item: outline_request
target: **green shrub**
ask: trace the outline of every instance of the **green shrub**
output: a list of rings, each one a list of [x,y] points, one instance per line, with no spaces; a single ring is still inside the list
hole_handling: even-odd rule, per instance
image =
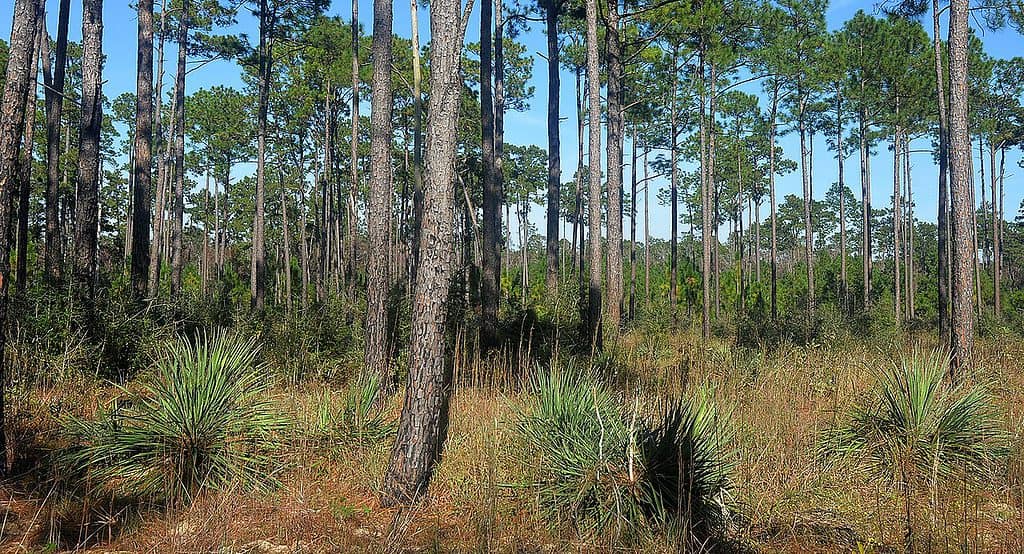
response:
[[[94,420],[71,418],[63,422],[64,431],[72,438],[73,446],[64,453],[64,460],[72,469],[82,472],[105,487],[130,495],[162,497],[172,502],[190,499],[203,489],[220,489],[232,484],[260,489],[273,483],[277,465],[278,433],[286,422],[274,412],[267,395],[270,384],[265,366],[258,362],[259,351],[254,338],[244,339],[225,333],[201,336],[193,343],[182,340],[169,344],[166,350],[156,361],[153,373],[143,377],[137,391],[121,388],[122,396]]]
[[[910,516],[914,495],[956,481],[959,486],[981,482],[993,476],[1008,453],[1008,438],[992,399],[984,386],[973,384],[948,385],[945,381],[948,370],[948,358],[943,354],[936,352],[926,356],[918,354],[902,357],[889,368],[879,373],[875,389],[849,410],[843,423],[827,431],[820,446],[820,453],[827,458],[845,459],[853,462],[884,483],[897,487],[906,505],[906,529],[908,543],[912,540],[913,526]]]

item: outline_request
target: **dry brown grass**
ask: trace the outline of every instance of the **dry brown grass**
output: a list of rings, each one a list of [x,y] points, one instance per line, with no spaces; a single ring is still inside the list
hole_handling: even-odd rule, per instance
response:
[[[148,552],[576,552],[609,551],[608,545],[577,537],[542,520],[531,487],[530,465],[515,430],[518,412],[530,398],[519,385],[532,361],[508,355],[490,363],[464,356],[460,361],[461,383],[453,395],[448,442],[427,503],[402,512],[381,508],[376,496],[391,444],[346,449],[297,439],[289,449],[280,488],[269,494],[229,491],[206,495],[181,511],[162,511],[143,506],[61,499],[41,480],[27,476],[4,488],[3,548],[8,551],[39,551],[57,537],[65,537],[61,548],[75,548],[75,534],[58,529],[75,518],[89,519],[86,550]],[[724,342],[705,347],[691,334],[648,336],[634,333],[625,335],[611,365],[618,385],[674,395],[701,382],[712,385],[721,404],[732,406],[740,459],[734,478],[739,518],[730,533],[743,550],[774,552],[899,551],[903,540],[901,504],[896,492],[847,467],[817,458],[817,436],[872,385],[873,370],[887,363],[894,352],[863,345],[788,347],[770,353],[736,349]],[[1006,338],[979,342],[977,379],[990,381],[1016,441],[1005,475],[982,490],[945,490],[920,500],[918,545],[926,552],[1024,552],[1024,371],[1024,342]],[[80,388],[38,392],[20,408],[41,418],[25,443],[53,446],[51,405],[70,402],[76,412],[88,412],[108,391]],[[319,387],[281,390],[280,409],[304,418]],[[653,537],[635,549],[646,552],[673,551],[674,546],[664,538]],[[389,408],[397,417],[400,399],[394,397]],[[934,346],[926,339],[920,339],[918,349]]]

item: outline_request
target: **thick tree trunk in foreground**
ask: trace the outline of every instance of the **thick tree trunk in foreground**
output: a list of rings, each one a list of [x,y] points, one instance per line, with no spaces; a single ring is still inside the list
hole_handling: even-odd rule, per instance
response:
[[[458,117],[462,82],[459,69],[464,31],[460,24],[460,0],[434,0],[431,5],[431,66],[428,114],[428,148],[426,154],[427,183],[424,191],[422,228],[419,235],[421,253],[413,297],[408,381],[398,431],[384,480],[381,503],[388,505],[411,502],[425,494],[446,437],[451,376],[445,337],[449,287],[453,276],[455,155],[457,140],[456,124]]]
[[[81,295],[85,298],[87,309],[91,309],[95,289],[100,153],[100,133],[102,117],[102,30],[102,0],[83,0],[82,43],[83,47],[82,68],[82,117],[79,130],[78,184],[75,205],[75,280]]]
[[[39,22],[42,16],[42,6],[40,0],[19,0],[15,3],[8,63],[6,71],[0,110],[5,116],[0,119],[0,229],[7,230],[11,216],[12,200],[16,184],[19,151],[26,112],[26,102],[32,77],[32,64],[35,59],[33,46],[37,38]],[[7,366],[3,356],[7,329],[10,235],[5,231],[0,233],[0,474],[7,475],[11,461],[7,456],[6,405]]]
[[[952,241],[951,361],[951,376],[954,381],[959,380],[970,366],[974,339],[974,293],[972,283],[972,271],[976,257],[974,243],[970,153],[970,136],[968,124],[968,41],[969,27],[968,16],[969,6],[967,0],[951,0],[949,34],[950,64],[949,155],[951,208],[952,216],[950,237]]]
[[[388,297],[390,285],[390,267],[392,262],[390,248],[391,221],[392,169],[391,159],[393,102],[391,84],[392,46],[391,48],[393,8],[390,0],[374,0],[374,17],[372,47],[373,68],[371,106],[371,155],[369,200],[367,208],[368,242],[367,285],[368,289],[366,322],[365,369],[372,374],[380,376],[381,387],[390,392],[394,385],[390,367],[390,348],[388,332]]]
[[[601,136],[600,75],[597,21],[597,0],[586,0],[586,72],[588,92],[589,157],[588,216],[590,241],[589,246],[589,278],[587,303],[588,307],[587,322],[592,349],[601,348],[601,284],[602,280],[601,229],[601,161],[600,148]]]
[[[139,0],[138,5],[137,97],[136,112],[136,128],[134,140],[134,178],[135,182],[133,198],[132,229],[131,274],[132,291],[137,301],[145,297],[149,263],[150,236],[149,231],[150,207],[150,192],[152,185],[153,104],[153,0]]]

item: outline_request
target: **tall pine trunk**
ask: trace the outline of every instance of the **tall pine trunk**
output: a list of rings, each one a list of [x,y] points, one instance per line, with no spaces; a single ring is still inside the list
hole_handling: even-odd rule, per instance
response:
[[[592,349],[599,349],[601,344],[602,251],[601,244],[601,156],[600,152],[601,140],[600,70],[598,44],[597,0],[586,0],[586,65],[589,137],[588,219],[590,240],[589,247],[589,256],[588,313],[587,322]]]
[[[132,225],[131,278],[132,291],[137,301],[145,297],[149,264],[150,235],[149,231],[150,209],[150,192],[152,185],[153,105],[153,23],[154,9],[153,0],[138,0],[137,93],[135,123],[134,152],[135,159],[133,165],[134,179]]]
[[[83,0],[82,43],[82,116],[79,128],[78,184],[75,202],[75,281],[86,304],[87,311],[92,309],[95,291],[98,211],[100,151],[100,133],[102,118],[102,33],[103,29],[102,14],[102,0]]]
[[[480,48],[481,120],[482,139],[483,227],[483,247],[481,297],[482,302],[481,345],[488,348],[497,345],[498,316],[500,298],[501,254],[500,250],[502,226],[501,221],[502,191],[498,180],[495,149],[494,106],[493,96],[492,21],[493,6],[490,0],[482,0],[481,5],[480,28],[481,44]]]
[[[380,377],[380,382],[385,391],[390,391],[395,385],[390,366],[391,347],[388,332],[388,295],[391,281],[390,268],[392,261],[389,247],[391,239],[391,201],[393,188],[391,155],[393,102],[391,84],[393,7],[390,0],[373,0],[374,19],[371,52],[374,63],[372,79],[371,114],[371,152],[369,200],[367,208],[368,240],[366,342],[364,359],[366,370]]]
[[[560,183],[561,176],[560,159],[559,109],[560,87],[560,63],[558,39],[558,16],[561,0],[546,0],[547,61],[548,65],[547,131],[548,135],[548,158],[546,236],[546,285],[549,296],[556,292],[559,278],[559,255]]]
[[[252,231],[252,246],[250,270],[251,307],[257,311],[262,311],[265,305],[266,283],[266,253],[264,240],[265,234],[265,173],[267,126],[270,81],[271,75],[271,55],[272,43],[268,0],[260,0],[259,30],[258,73],[257,147],[257,169],[254,217]]]
[[[611,336],[617,336],[620,328],[623,297],[622,222],[623,161],[624,141],[623,87],[624,73],[619,23],[618,0],[610,0],[607,4],[606,48],[607,84],[607,139],[606,152],[607,174],[607,262],[608,266],[607,283],[607,330]]]
[[[7,335],[9,271],[10,234],[6,232],[11,216],[12,200],[15,189],[18,163],[27,101],[32,78],[34,55],[33,47],[37,40],[39,22],[42,17],[42,4],[40,0],[17,0],[14,10],[9,53],[0,108],[5,117],[0,118],[0,231],[0,266],[0,475],[8,474],[12,460],[8,456],[6,425],[6,405],[7,365],[4,361],[4,347]]]
[[[49,56],[48,37],[44,41],[45,56],[43,60],[44,66],[45,104],[47,127],[47,172],[45,198],[45,212],[46,228],[44,248],[44,264],[46,280],[51,284],[55,284],[60,278],[62,261],[60,233],[60,190],[59,179],[60,157],[60,131],[64,97],[68,36],[70,0],[60,0],[58,16],[58,23],[52,79],[49,73]]]
[[[177,68],[175,92],[175,112],[177,120],[174,141],[174,193],[172,205],[171,253],[171,275],[170,292],[173,297],[181,288],[183,263],[183,236],[185,166],[184,162],[185,108],[185,79],[188,44],[189,1],[183,0],[182,11],[179,22],[178,37]]]
[[[40,60],[41,42],[47,39],[45,35],[45,23],[43,17],[39,17],[31,66],[30,70],[31,74],[25,102],[24,127],[24,137],[19,161],[16,260],[16,293],[20,296],[25,293],[27,282],[27,261],[30,196],[31,192],[35,121],[37,94],[38,65]]]
[[[952,265],[951,279],[952,291],[951,314],[951,371],[953,382],[958,381],[970,367],[974,338],[974,293],[972,283],[972,271],[976,257],[974,249],[973,214],[970,159],[971,152],[968,122],[968,45],[969,25],[968,18],[969,6],[967,0],[951,0],[949,32],[950,71],[949,144],[949,167],[950,173]]]
[[[426,186],[424,191],[422,228],[419,235],[421,254],[413,299],[409,354],[409,379],[396,438],[383,484],[382,501],[385,505],[411,502],[425,494],[447,433],[451,372],[445,338],[449,288],[453,274],[455,153],[458,140],[456,126],[462,81],[459,68],[464,31],[460,24],[460,0],[435,0],[431,5],[431,26],[430,95],[427,113],[429,145],[426,154]]]

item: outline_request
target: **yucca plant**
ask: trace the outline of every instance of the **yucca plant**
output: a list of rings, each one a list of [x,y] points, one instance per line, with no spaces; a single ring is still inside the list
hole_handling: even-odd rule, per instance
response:
[[[732,414],[721,412],[714,400],[713,390],[701,388],[687,398],[666,402],[648,422],[639,439],[639,444],[645,464],[646,479],[649,483],[651,512],[665,523],[678,524],[685,537],[694,534],[706,536],[726,522],[731,504],[731,485],[730,476],[737,462],[734,447],[735,432],[729,422]]]
[[[918,353],[900,358],[877,375],[877,384],[868,396],[851,408],[843,423],[825,432],[819,452],[827,458],[837,458],[852,461],[885,484],[897,487],[905,503],[905,539],[909,548],[913,542],[913,524],[911,516],[914,496],[924,490],[931,490],[953,481],[963,484],[978,483],[992,476],[1008,453],[1008,435],[1001,425],[1001,419],[985,386],[978,384],[949,385],[945,380],[949,366],[946,354],[935,352],[925,355]]]
[[[201,336],[193,342],[183,339],[170,343],[156,360],[152,373],[141,378],[140,387],[120,388],[122,395],[95,420],[72,418],[65,420],[64,429],[71,436],[73,446],[64,453],[64,460],[71,468],[86,473],[93,481],[126,494],[159,497],[171,502],[188,501],[203,489],[220,489],[233,484],[253,488],[263,488],[272,484],[279,465],[276,453],[285,420],[275,412],[267,396],[270,385],[267,368],[258,362],[259,350],[255,339],[220,332]]]
[[[638,398],[625,410],[613,395],[589,373],[564,371],[538,374],[534,386],[537,399],[521,418],[520,431],[530,449],[529,454],[536,465],[538,495],[543,513],[556,522],[568,516],[582,534],[612,534],[616,537],[625,537],[684,519],[686,532],[709,531],[720,521],[725,509],[729,486],[728,476],[733,464],[728,448],[732,436],[708,392],[702,390],[691,398],[661,403],[658,409],[643,412]]]

